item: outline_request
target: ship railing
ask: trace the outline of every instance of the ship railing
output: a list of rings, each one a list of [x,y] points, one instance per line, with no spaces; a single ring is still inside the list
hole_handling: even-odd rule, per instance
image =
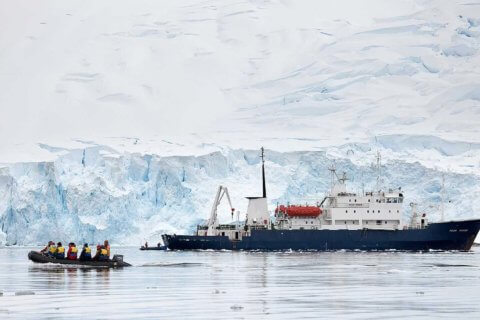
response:
[[[261,230],[267,229],[268,227],[264,225],[250,225],[249,227],[250,229]]]
[[[215,228],[218,230],[236,230],[237,228],[237,226],[236,225],[228,224],[221,224],[223,225],[219,225]]]
[[[336,203],[338,204],[333,207],[340,208],[366,208],[370,207],[370,203],[364,203],[366,204],[360,203]]]

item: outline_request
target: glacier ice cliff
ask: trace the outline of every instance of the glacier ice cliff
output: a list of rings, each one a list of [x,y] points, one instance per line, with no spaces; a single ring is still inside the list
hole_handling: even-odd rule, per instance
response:
[[[163,232],[188,232],[208,216],[217,186],[221,184],[229,187],[234,206],[243,214],[246,208],[245,196],[259,195],[261,191],[260,176],[260,161],[257,150],[238,150],[228,149],[199,156],[163,156],[123,152],[104,146],[93,146],[82,149],[63,150],[56,160],[48,162],[39,162],[4,164],[0,166],[0,244],[16,245],[44,243],[50,239],[57,240],[95,243],[107,239],[116,244],[140,244],[143,240],[158,241]],[[372,164],[375,160],[360,162],[345,158],[333,156],[323,151],[281,152],[267,151],[267,189],[271,211],[278,202],[314,202],[320,200],[329,187],[330,177],[327,169],[334,161],[338,170],[346,172],[351,178],[349,185],[354,191],[369,190],[375,187],[377,170]],[[431,220],[438,220],[440,216],[438,206],[441,199],[442,173],[420,163],[394,159],[383,162],[381,169],[383,186],[393,188],[402,187],[406,195],[405,218],[410,214],[408,203],[416,202],[429,213]],[[470,218],[476,215],[474,209],[480,207],[480,199],[476,196],[480,190],[480,180],[477,175],[445,172],[446,219],[457,219]],[[231,221],[227,208],[221,208],[220,220]]]

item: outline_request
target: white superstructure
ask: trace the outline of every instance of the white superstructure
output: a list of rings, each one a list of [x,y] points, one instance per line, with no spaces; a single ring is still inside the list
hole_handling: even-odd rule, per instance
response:
[[[347,181],[345,174],[333,184],[331,190],[318,206],[321,210],[321,213],[315,217],[288,215],[287,210],[283,210],[284,212],[277,211],[277,223],[280,229],[327,229],[331,230],[340,229],[403,229],[402,215],[403,193],[399,190],[395,190],[371,192],[363,192],[359,194],[347,191],[345,182]]]

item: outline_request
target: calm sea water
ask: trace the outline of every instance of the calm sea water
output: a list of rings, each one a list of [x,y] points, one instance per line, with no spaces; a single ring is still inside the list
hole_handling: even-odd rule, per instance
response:
[[[322,253],[301,253],[297,252],[275,253],[219,252],[143,252],[135,248],[112,248],[113,252],[124,254],[125,260],[135,266],[117,270],[62,267],[51,265],[38,265],[27,260],[27,252],[33,248],[0,248],[0,319],[78,319],[82,318],[97,319],[160,319],[238,319],[359,318],[378,319],[391,318],[480,319],[480,247],[469,253],[332,252]]]

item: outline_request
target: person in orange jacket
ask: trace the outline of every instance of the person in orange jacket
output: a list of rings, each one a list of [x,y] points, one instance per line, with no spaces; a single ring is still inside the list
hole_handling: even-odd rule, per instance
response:
[[[75,244],[76,243],[69,243],[69,248],[67,252],[67,259],[70,260],[77,260],[77,257],[78,249]]]

